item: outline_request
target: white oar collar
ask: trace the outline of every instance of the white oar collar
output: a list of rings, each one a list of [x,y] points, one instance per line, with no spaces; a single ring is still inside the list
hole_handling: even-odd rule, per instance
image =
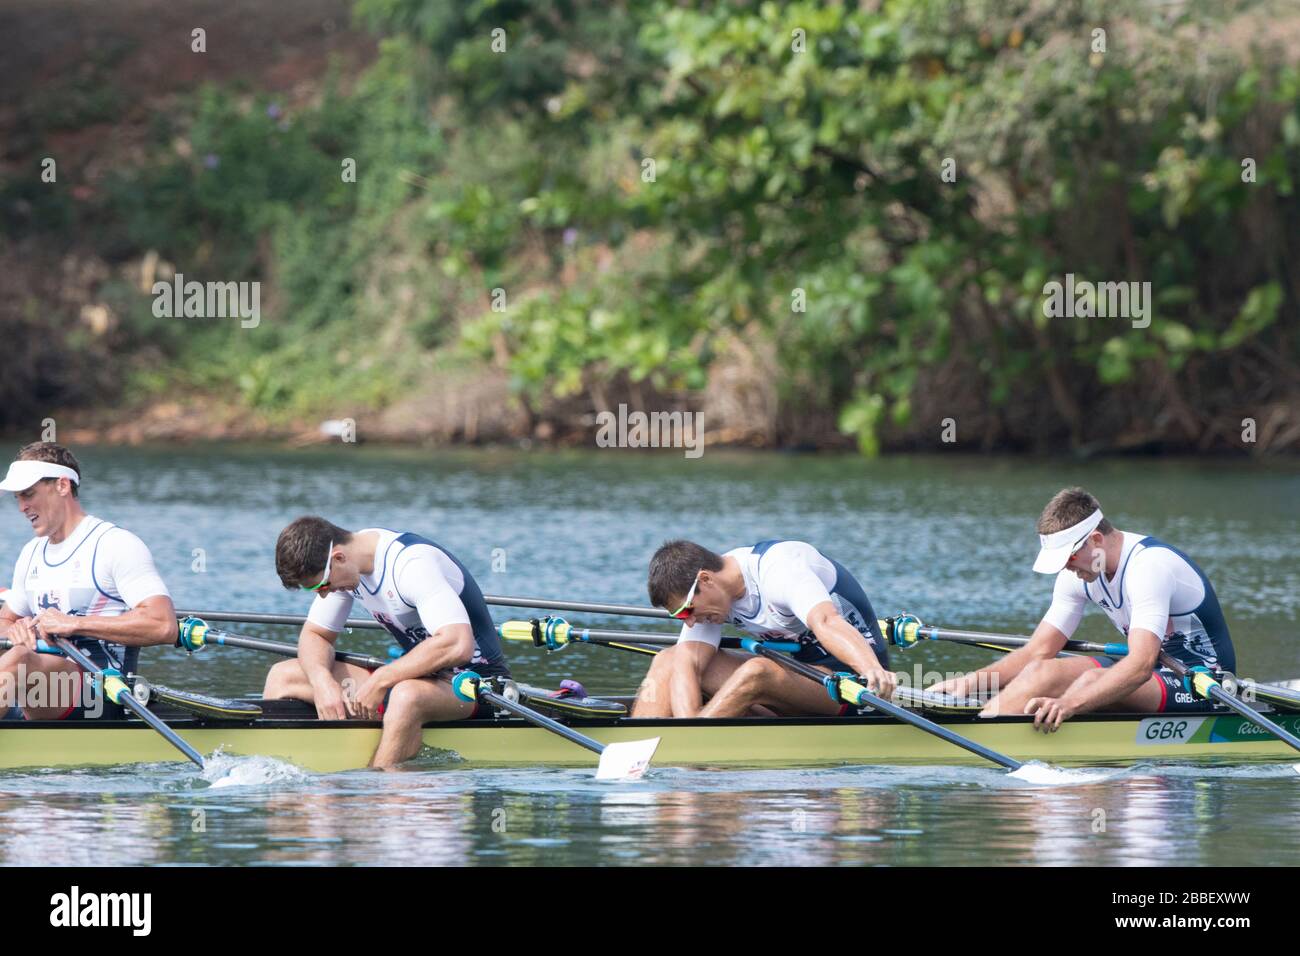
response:
[[[1071,556],[1087,536],[1098,527],[1104,517],[1101,510],[1097,509],[1085,519],[1070,527],[1048,535],[1040,535],[1040,551],[1033,566],[1034,571],[1046,574],[1055,574],[1064,569]]]
[[[20,492],[25,491],[41,480],[47,478],[67,478],[79,486],[80,476],[75,470],[55,463],[35,460],[21,460],[10,463],[5,479],[0,484],[0,491],[9,492]]]

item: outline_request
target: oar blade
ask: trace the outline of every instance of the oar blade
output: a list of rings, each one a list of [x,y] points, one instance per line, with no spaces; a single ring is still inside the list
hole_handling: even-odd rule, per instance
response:
[[[607,744],[601,754],[596,776],[597,780],[633,780],[641,778],[648,768],[660,742],[660,737],[642,740]]]

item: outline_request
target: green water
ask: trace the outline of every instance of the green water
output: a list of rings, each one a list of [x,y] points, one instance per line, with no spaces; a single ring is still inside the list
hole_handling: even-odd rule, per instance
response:
[[[378,525],[424,533],[459,555],[488,593],[644,604],[645,561],[666,536],[688,536],[724,549],[774,536],[807,539],[855,570],[881,613],[911,610],[929,623],[1021,633],[1031,630],[1050,599],[1051,580],[1033,573],[1034,520],[1045,499],[1064,484],[1086,484],[1120,528],[1157,535],[1193,554],[1215,583],[1233,631],[1241,672],[1266,681],[1300,677],[1295,631],[1300,607],[1300,465],[1158,460],[1089,462],[933,457],[866,462],[855,457],[709,453],[691,462],[676,454],[392,451],[345,446],[294,452],[258,449],[82,449],[87,509],[138,533],[150,546],[178,605],[301,613],[308,601],[281,588],[273,570],[273,543],[280,526],[303,512],[321,513],[347,527]],[[1291,767],[1145,767],[1097,772],[1073,786],[1042,789],[1008,779],[996,768],[659,769],[637,784],[603,785],[576,769],[473,769],[445,755],[428,754],[400,772],[315,775],[256,757],[222,761],[205,776],[180,766],[0,773],[0,862],[95,864],[108,846],[119,861],[147,863],[303,863],[1045,864],[1166,863],[1176,833],[1180,863],[1300,863],[1300,781]],[[259,691],[269,659],[251,652],[213,649],[191,659],[176,650],[150,649],[141,670],[160,683],[225,694]],[[640,680],[643,657],[578,646],[560,654],[511,647],[515,676],[542,685],[577,676],[592,690],[630,693]],[[894,655],[895,668],[947,671],[979,666],[989,658],[979,649],[930,645]],[[0,519],[0,550],[6,574],[30,530],[11,505]],[[1078,637],[1113,641],[1110,625],[1098,613],[1087,618]],[[383,653],[379,635],[360,633],[345,639],[350,648]],[[628,627],[633,619],[570,616],[584,625]],[[244,626],[241,631],[291,640],[292,631]]]

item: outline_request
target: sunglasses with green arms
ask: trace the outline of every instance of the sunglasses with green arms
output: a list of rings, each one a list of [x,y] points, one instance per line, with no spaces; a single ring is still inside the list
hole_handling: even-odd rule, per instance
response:
[[[319,583],[313,586],[302,586],[302,589],[314,592],[318,592],[323,588],[328,585],[331,571],[333,542],[331,540],[327,553],[327,558],[322,579]]]

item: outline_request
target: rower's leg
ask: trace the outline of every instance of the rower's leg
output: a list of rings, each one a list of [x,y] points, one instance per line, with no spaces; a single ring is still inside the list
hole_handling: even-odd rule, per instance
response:
[[[677,648],[670,647],[656,655],[643,681],[630,715],[634,718],[672,718],[670,685],[672,661]],[[747,661],[755,659],[750,653],[722,648],[714,655],[701,678],[700,685],[703,698],[708,701],[722,689],[738,668]],[[774,710],[757,705],[743,715],[752,716],[777,716]]]
[[[1163,683],[1155,673],[1136,691],[1124,698],[1111,704],[1103,706],[1099,710],[1133,713],[1159,713],[1165,697]],[[1105,670],[1101,668],[1093,668],[1076,679],[1067,691],[1081,691],[1100,678]]]
[[[1096,661],[1089,657],[1076,657],[1032,661],[998,694],[989,701],[980,713],[981,718],[1002,715],[1022,715],[1027,702],[1036,696],[1059,697],[1082,675],[1091,671],[1100,671]]]
[[[295,659],[288,659],[277,663],[269,669],[261,696],[266,699],[297,699],[312,702],[311,687],[299,662]]]
[[[23,647],[14,647],[0,656],[0,706],[5,709],[21,700],[38,706],[23,706],[24,715],[31,720],[54,720],[63,718],[74,708],[82,704],[83,673],[77,665],[63,657],[35,652]]]
[[[642,681],[631,710],[630,716],[634,718],[667,718],[672,716],[669,689],[669,683],[673,658],[676,652],[676,647],[669,647],[657,654],[652,660],[650,667]]]
[[[425,722],[458,720],[473,716],[475,704],[456,697],[448,681],[421,678],[400,681],[390,690],[383,716],[383,731],[380,743],[371,761],[371,767],[389,768],[416,755],[421,747],[421,727]]]
[[[756,705],[765,707],[781,715],[792,716],[811,715],[834,716],[842,710],[842,704],[832,700],[822,686],[770,660],[758,657],[751,657],[738,665],[701,712],[700,717],[736,717],[748,715]]]
[[[18,660],[24,656],[24,648],[13,648],[0,655],[0,708],[6,711],[10,708],[17,706],[17,687],[18,681],[15,673]]]
[[[314,691],[298,659],[289,659],[273,665],[268,672],[262,695],[265,699],[295,699],[314,703]],[[335,661],[332,670],[333,677],[346,689],[350,686],[359,688],[371,672],[359,666]]]

